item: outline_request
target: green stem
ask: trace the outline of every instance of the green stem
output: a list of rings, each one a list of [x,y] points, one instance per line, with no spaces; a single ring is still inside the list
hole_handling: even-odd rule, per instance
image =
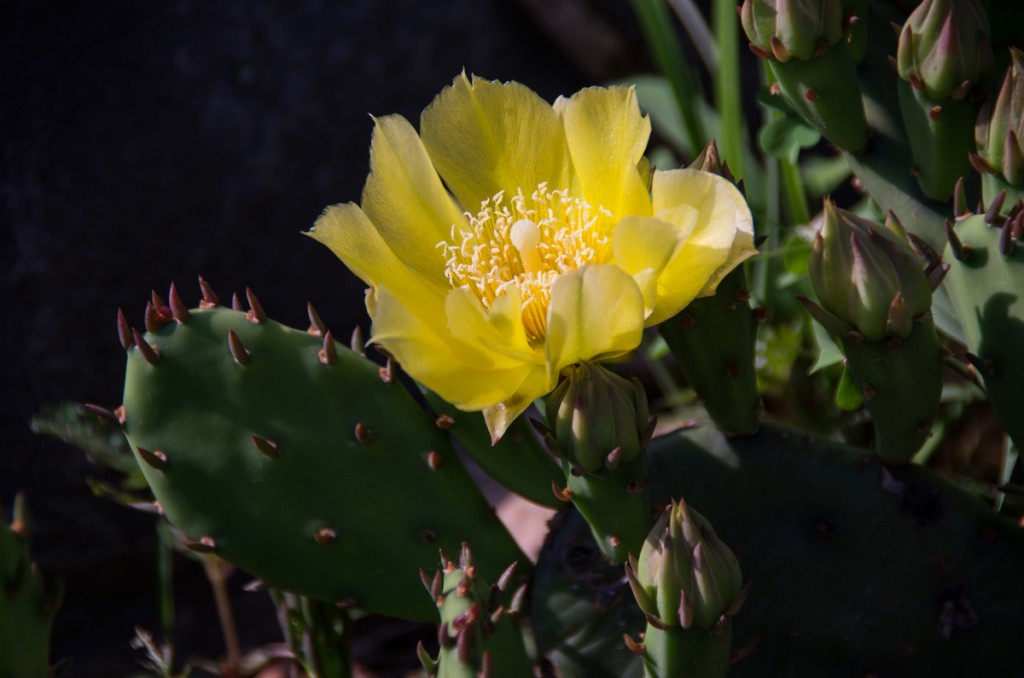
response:
[[[170,542],[173,538],[167,530],[157,528],[157,568],[159,609],[162,637],[169,646],[173,646],[175,618],[173,570],[173,548]]]
[[[734,176],[739,180],[744,177],[743,158],[743,145],[744,131],[740,79],[739,54],[739,22],[735,0],[715,0],[713,4],[712,24],[718,52],[717,68],[714,73],[714,85],[715,105],[720,117],[720,129],[718,145]]]
[[[226,568],[231,567],[215,555],[210,555],[200,558],[214,595],[215,603],[225,645],[225,658],[221,668],[224,676],[235,678],[240,675],[241,659],[241,654],[236,625],[234,620],[232,608],[226,584]]]
[[[807,204],[804,183],[797,164],[786,159],[780,159],[780,164],[784,189],[790,213],[794,224],[807,224],[811,218]]]
[[[646,455],[642,452],[634,460],[619,465],[613,470],[604,469],[579,476],[572,474],[569,462],[564,462],[568,489],[572,492],[572,502],[589,524],[598,546],[602,552],[612,563],[619,564],[625,562],[627,554],[639,555],[641,546],[648,535],[652,524]]]
[[[722,678],[728,673],[731,662],[731,622],[727,622],[725,627],[717,635],[694,628],[688,630],[677,626],[661,630],[648,623],[644,638],[645,655],[644,660],[645,677],[650,678],[664,678],[669,676],[681,678]]]
[[[681,46],[674,29],[674,24],[663,0],[633,0],[634,11],[639,19],[647,41],[658,66],[670,83],[683,121],[684,133],[689,147],[687,151],[695,153],[707,143],[707,136],[693,103],[697,97],[696,89]]]

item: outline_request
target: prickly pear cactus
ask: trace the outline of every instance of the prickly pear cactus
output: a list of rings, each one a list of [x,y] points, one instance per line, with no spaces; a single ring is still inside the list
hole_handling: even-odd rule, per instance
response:
[[[50,628],[63,591],[59,585],[46,586],[35,564],[30,561],[27,541],[28,519],[23,497],[19,495],[15,500],[13,519],[10,525],[0,516],[0,676],[14,678],[31,678],[49,676]]]
[[[440,427],[412,400],[389,367],[382,368],[342,346],[315,326],[311,333],[288,328],[269,319],[251,293],[249,312],[220,308],[207,290],[201,308],[188,310],[172,288],[169,307],[148,307],[146,335],[120,327],[128,361],[124,401],[124,431],[167,518],[190,536],[194,550],[214,552],[276,587],[392,616],[430,620],[435,612],[419,590],[414,571],[434,561],[438,548],[453,550],[467,537],[479,545],[478,568],[484,576],[496,577],[510,561],[527,562],[470,479]]]
[[[431,578],[421,569],[421,578],[440,614],[440,624],[438,632],[439,656],[434,660],[420,644],[418,653],[428,675],[443,678],[474,678],[481,675],[489,678],[526,676],[532,674],[532,663],[527,655],[518,621],[525,585],[519,588],[512,600],[506,595],[516,567],[515,562],[506,569],[494,584],[487,584],[476,570],[475,560],[468,544],[463,543],[457,563],[441,552],[441,568]]]
[[[733,676],[798,675],[1000,675],[1018,664],[1016,640],[1024,630],[1018,599],[1008,592],[1024,590],[1024,535],[1016,525],[930,471],[915,465],[889,470],[864,452],[770,423],[752,437],[731,439],[707,427],[656,438],[650,448],[652,495],[657,505],[683,495],[714,524],[717,535],[736,552],[751,592],[733,621]],[[531,595],[534,628],[540,646],[561,676],[642,676],[641,659],[628,651],[623,633],[637,638],[646,620],[633,602],[620,568],[608,567],[588,540],[586,524],[567,514],[551,535],[538,563]]]
[[[1000,216],[998,208],[986,215],[972,215],[949,229],[950,242],[944,257],[951,264],[946,283],[963,325],[969,351],[967,358],[984,381],[986,392],[1018,449],[1024,449],[1024,355],[1024,343],[1024,211],[1018,205],[1012,218]]]

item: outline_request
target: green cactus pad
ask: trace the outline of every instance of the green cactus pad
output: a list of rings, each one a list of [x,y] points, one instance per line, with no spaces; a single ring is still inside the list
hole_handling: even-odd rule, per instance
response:
[[[496,577],[511,560],[527,561],[479,492],[433,419],[418,407],[399,382],[381,379],[378,366],[336,343],[249,313],[216,308],[174,314],[185,322],[163,318],[161,327],[129,344],[125,392],[125,432],[150,485],[168,518],[192,538],[195,550],[211,550],[273,586],[328,601],[342,601],[376,613],[430,621],[437,614],[420,589],[416,571],[435,562],[438,548],[455,550],[465,538],[479,546],[479,566],[484,576]],[[143,339],[152,349],[139,350]]]
[[[695,300],[680,314],[661,325],[659,329],[689,383],[696,391],[708,413],[719,427],[729,435],[752,435],[759,426],[757,414],[759,403],[754,366],[756,323],[749,301],[743,268],[737,268],[722,280],[714,296]]]
[[[38,570],[30,560],[27,536],[27,521],[23,500],[20,496],[16,498],[13,522],[9,525],[0,514],[0,678],[43,678],[49,675],[50,628],[62,595],[60,585],[47,588]]]
[[[653,496],[657,502],[684,496],[712,522],[719,537],[738,554],[745,578],[753,584],[748,599],[733,620],[733,649],[738,655],[730,676],[803,675],[1006,675],[1019,666],[1018,640],[1024,632],[1018,591],[1024,590],[1024,535],[1018,526],[927,469],[915,465],[888,470],[865,452],[768,423],[752,438],[728,439],[710,427],[656,438],[649,449]],[[545,547],[535,572],[531,604],[538,644],[563,676],[642,676],[641,659],[626,651],[622,633],[639,634],[645,623],[619,571],[600,562],[579,518],[566,516]]]
[[[968,249],[965,260],[955,258],[951,247],[947,247],[944,257],[951,267],[943,285],[949,290],[965,332],[967,348],[978,358],[978,372],[983,379],[989,398],[1018,449],[1024,449],[1024,318],[1024,242],[1011,240],[1013,251],[1006,255],[1000,250],[1001,228],[989,226],[984,216],[976,215],[961,221],[955,228],[956,236]]]

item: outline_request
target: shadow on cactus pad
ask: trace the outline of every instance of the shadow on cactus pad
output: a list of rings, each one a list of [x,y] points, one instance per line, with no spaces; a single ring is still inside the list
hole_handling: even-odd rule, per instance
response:
[[[917,466],[889,470],[864,452],[766,423],[754,437],[730,440],[708,427],[655,439],[649,452],[653,499],[657,504],[680,496],[710,519],[718,534],[739,556],[745,580],[752,583],[751,595],[734,620],[734,676],[801,675],[959,675],[1000,673],[1017,662],[1016,640],[1024,631],[1017,592],[1024,590],[1024,531],[933,473]],[[586,527],[577,516],[567,515],[547,543],[535,573],[532,611],[538,642],[560,675],[640,676],[641,660],[624,648],[623,633],[637,634],[645,624],[620,573],[603,564],[599,557],[586,558]]]

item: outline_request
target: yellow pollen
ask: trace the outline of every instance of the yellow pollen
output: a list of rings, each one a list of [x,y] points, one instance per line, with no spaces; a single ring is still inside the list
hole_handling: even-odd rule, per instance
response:
[[[447,279],[452,286],[468,288],[487,309],[513,286],[519,289],[522,301],[522,318],[527,337],[532,343],[542,341],[546,333],[551,286],[558,277],[586,265],[606,262],[610,255],[610,231],[613,224],[612,213],[601,207],[594,208],[581,199],[570,196],[567,190],[550,190],[541,182],[528,198],[521,189],[507,202],[503,191],[484,201],[477,215],[466,214],[470,230],[457,230],[453,225],[450,240],[437,243],[445,258]]]

